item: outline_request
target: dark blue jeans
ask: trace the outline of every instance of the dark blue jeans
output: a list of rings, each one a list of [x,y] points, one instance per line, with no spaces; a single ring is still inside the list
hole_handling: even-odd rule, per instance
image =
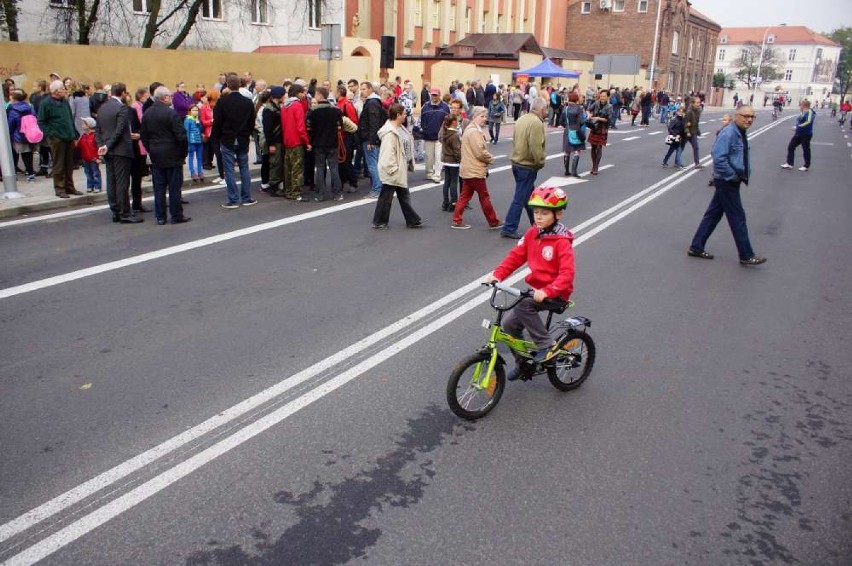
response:
[[[366,142],[362,144],[366,165],[370,175],[372,188],[371,192],[377,195],[381,193],[382,189],[382,184],[379,177],[378,170],[378,166],[379,146],[372,146],[372,150],[367,148],[367,144]]]
[[[222,143],[221,150],[224,162],[224,170],[229,204],[236,204],[247,202],[251,200],[250,188],[251,182],[251,174],[249,170],[248,157],[248,147],[241,149],[238,147],[228,147]],[[235,160],[240,170],[240,192],[238,193],[235,176]]]
[[[174,221],[183,218],[183,214],[181,202],[181,191],[183,180],[183,167],[181,166],[166,168],[152,167],[152,180],[154,196],[154,210],[157,221],[163,221],[167,220],[166,208],[166,195],[168,191],[168,204],[169,214]]]
[[[740,183],[729,182],[719,179],[714,179],[715,193],[701,221],[692,241],[691,248],[698,251],[703,251],[707,241],[724,214],[726,217],[734,238],[738,251],[740,260],[747,260],[755,255],[750,243],[746,222],[746,218],[740,195]]]
[[[513,200],[506,215],[502,232],[509,233],[517,232],[521,216],[522,211],[526,210],[531,225],[534,223],[532,209],[527,206],[537,175],[537,170],[512,164],[512,172],[516,183]]]

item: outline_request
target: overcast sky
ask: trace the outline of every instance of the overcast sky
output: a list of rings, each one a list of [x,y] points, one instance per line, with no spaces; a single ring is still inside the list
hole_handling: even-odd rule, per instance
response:
[[[723,27],[755,27],[775,25],[782,23],[789,25],[804,25],[819,33],[828,33],[839,27],[852,27],[852,0],[809,0],[802,2],[791,0],[691,0],[693,7],[711,18]]]

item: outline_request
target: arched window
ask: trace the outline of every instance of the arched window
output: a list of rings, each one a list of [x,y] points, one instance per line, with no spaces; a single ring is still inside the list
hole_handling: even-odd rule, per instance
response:
[[[672,54],[677,54],[678,52],[679,36],[679,32],[678,31],[674,31],[672,37],[672,46],[671,50]]]

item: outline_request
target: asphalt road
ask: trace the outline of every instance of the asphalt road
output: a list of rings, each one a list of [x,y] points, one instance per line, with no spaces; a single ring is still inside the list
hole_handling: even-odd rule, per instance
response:
[[[0,224],[0,564],[338,564],[354,561],[371,564],[848,564],[852,555],[852,357],[849,352],[852,264],[847,260],[852,231],[848,141],[824,115],[818,115],[812,169],[806,173],[780,170],[792,123],[790,113],[777,123],[761,108],[751,138],[753,183],[742,191],[753,244],[770,261],[757,268],[740,267],[728,227],[722,222],[708,244],[713,262],[686,257],[686,247],[710,198],[709,171],[662,169],[663,127],[612,132],[600,175],[567,186],[570,202],[565,221],[577,234],[576,313],[590,317],[599,357],[591,377],[578,391],[560,394],[544,379],[510,384],[498,408],[475,424],[460,422],[447,408],[443,392],[452,365],[487,339],[480,323],[492,313],[476,283],[495,266],[513,243],[489,231],[477,204],[464,218],[474,229],[451,231],[449,215],[440,211],[440,190],[413,174],[414,206],[428,222],[424,230],[407,230],[395,203],[389,232],[370,230],[373,201],[351,199],[339,205],[302,204],[265,198],[255,207],[223,211],[223,189],[193,193],[187,226],[114,225],[104,209]],[[500,141],[488,186],[501,216],[511,200],[510,141]],[[549,160],[538,181],[560,175],[559,135],[549,135]],[[721,113],[707,112],[701,154],[706,157]]]

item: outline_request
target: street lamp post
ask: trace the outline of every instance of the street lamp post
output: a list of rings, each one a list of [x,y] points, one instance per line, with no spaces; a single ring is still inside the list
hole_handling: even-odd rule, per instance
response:
[[[774,27],[781,27],[787,24],[783,23],[781,24],[775,25],[767,27],[764,34],[761,46],[760,58],[759,58],[755,82],[752,90],[754,91],[758,83],[762,82],[761,79],[760,73],[766,45],[766,41],[768,36],[768,32]]]

